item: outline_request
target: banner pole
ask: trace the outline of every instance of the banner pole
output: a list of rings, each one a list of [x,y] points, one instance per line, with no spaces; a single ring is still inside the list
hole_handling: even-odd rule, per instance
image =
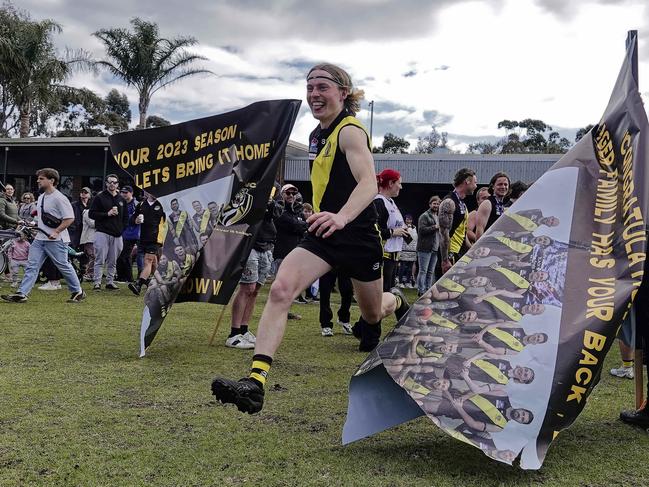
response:
[[[643,340],[638,335],[637,331],[636,314],[634,308],[631,311],[631,318],[633,330],[634,356],[634,370],[635,392],[635,401],[636,409],[640,408],[644,400],[643,359]],[[626,44],[627,52],[632,45],[634,46],[630,61],[632,74],[637,86],[639,86],[638,71],[637,30],[630,30],[627,34]]]
[[[636,410],[640,409],[644,400],[644,393],[643,389],[644,385],[643,372],[643,351],[636,349],[634,352],[634,369],[635,391],[635,402]]]
[[[227,304],[222,306],[221,311],[219,315],[212,334],[209,341],[208,346],[212,346],[214,339],[219,328],[224,315],[225,311],[227,308]]]

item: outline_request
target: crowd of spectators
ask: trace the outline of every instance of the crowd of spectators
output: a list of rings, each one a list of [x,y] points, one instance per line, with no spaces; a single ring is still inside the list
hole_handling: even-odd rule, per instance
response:
[[[18,290],[8,295],[0,295],[3,300],[11,302],[26,302],[33,287],[39,278],[42,266],[54,267],[66,280],[67,287],[71,292],[69,303],[76,303],[84,300],[86,296],[82,289],[75,269],[69,260],[70,251],[76,255],[75,251],[71,249],[69,228],[75,221],[73,208],[67,197],[56,189],[60,179],[58,172],[50,167],[37,170],[37,182],[41,193],[30,218],[35,217],[32,221],[18,219],[20,211],[26,213],[29,207],[19,209],[13,197],[15,190],[10,184],[3,187],[1,221],[4,230],[13,230],[15,234],[11,234],[3,241],[11,244],[6,253],[9,257],[8,275],[3,276]],[[60,289],[57,278],[48,277],[47,286]],[[19,285],[17,279],[19,267],[24,267],[24,275]],[[23,205],[31,205],[33,199],[26,195]],[[27,246],[24,242],[30,240],[32,245]]]
[[[74,222],[69,228],[71,247],[79,252],[79,268],[82,279],[93,283],[95,290],[100,291],[105,276],[105,290],[117,290],[119,282],[139,289],[155,271],[148,259],[144,278],[133,278],[133,264],[137,261],[137,276],[142,274],[144,252],[140,237],[141,224],[135,217],[139,202],[131,185],[120,186],[117,175],[109,174],[105,181],[105,190],[93,195],[88,186],[81,189],[77,200],[73,201]],[[402,188],[400,174],[392,169],[386,169],[376,176],[378,193],[374,204],[384,245],[384,290],[394,287],[416,288],[419,296],[425,293],[441,275],[439,250],[440,242],[438,210],[441,200],[437,194],[429,198],[427,207],[416,220],[407,212],[404,218],[395,200]],[[272,280],[284,257],[297,246],[307,230],[307,220],[314,210],[310,204],[303,201],[297,186],[285,184],[270,201],[263,226],[241,280],[241,285],[233,301],[238,312],[233,314],[231,332],[226,344],[236,348],[252,348],[255,338],[248,328],[248,316],[260,288],[267,279]],[[350,334],[350,308],[354,300],[350,279],[333,272],[314,284],[295,300],[300,304],[320,301],[320,324],[323,336],[333,336],[333,315],[330,298],[331,292],[339,292],[342,298],[337,320],[344,334]],[[198,201],[193,202],[191,211],[180,209],[178,200],[172,200],[170,213],[162,216],[167,220],[166,228],[176,246],[184,248],[190,243],[195,244],[193,232],[208,236],[218,219],[219,205],[209,203],[206,208]],[[18,203],[13,198],[14,188],[7,184],[0,199],[0,228],[14,228],[20,221],[31,222],[36,212],[34,194],[26,192]],[[15,248],[10,255],[11,261],[6,277],[16,288],[18,281],[18,269],[25,263],[29,241],[16,239]],[[468,214],[467,235],[469,243],[475,242],[479,205],[493,195],[493,180],[491,186],[479,189],[475,195],[477,206]],[[43,271],[49,282],[39,289],[51,290],[60,289],[58,270],[46,263]],[[510,186],[503,201],[507,205],[520,196],[528,187],[519,181]],[[299,319],[299,314],[290,312],[290,318]]]
[[[133,282],[133,260],[131,256],[136,255],[140,225],[128,222],[139,202],[134,196],[133,187],[126,185],[119,192],[119,179],[115,174],[111,174],[106,177],[106,190],[93,195],[92,190],[88,187],[82,187],[76,200],[70,202],[74,217],[72,222],[66,229],[69,240],[68,258],[75,260],[75,268],[81,280],[93,282],[95,290],[100,290],[102,277],[106,276],[106,289],[111,290],[119,289],[114,282]],[[0,194],[0,230],[14,230],[22,225],[37,225],[37,204],[33,193],[25,192],[17,202],[14,198],[14,187],[7,183]],[[34,238],[25,232],[13,239],[6,251],[9,261],[2,279],[11,283],[11,287],[16,288],[20,282],[19,269],[25,268],[29,252],[30,240]],[[37,289],[47,291],[61,289],[61,273],[48,256],[39,271],[38,280],[47,281]],[[142,270],[141,259],[138,259],[138,273]],[[95,251],[99,250],[99,261],[95,262]],[[103,270],[102,265],[106,265],[106,274]]]

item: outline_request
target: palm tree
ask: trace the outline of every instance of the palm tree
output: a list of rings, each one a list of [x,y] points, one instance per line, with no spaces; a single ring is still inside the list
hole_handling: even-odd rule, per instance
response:
[[[96,65],[105,67],[114,75],[122,79],[129,85],[135,87],[139,95],[139,128],[145,128],[147,113],[152,95],[157,91],[183,78],[201,73],[211,73],[209,70],[190,67],[194,61],[207,59],[204,57],[186,52],[184,48],[198,43],[193,37],[177,37],[173,39],[159,38],[158,24],[135,18],[131,20],[133,33],[123,28],[103,29],[92,34],[104,43],[109,60],[96,61]]]
[[[51,39],[52,34],[60,32],[62,28],[53,20],[31,21],[28,16],[4,5],[2,11],[2,25],[7,28],[0,37],[0,78],[6,95],[11,97],[19,113],[19,133],[21,138],[28,137],[30,130],[30,117],[34,108],[47,105],[58,96],[59,90],[66,88],[58,84],[70,76],[72,64],[76,61],[66,61],[58,58]]]

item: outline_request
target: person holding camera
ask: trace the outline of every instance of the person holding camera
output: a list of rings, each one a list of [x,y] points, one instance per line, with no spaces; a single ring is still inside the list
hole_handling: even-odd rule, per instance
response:
[[[307,230],[308,226],[302,215],[302,204],[297,201],[299,193],[297,186],[287,183],[280,188],[281,200],[278,202],[281,208],[279,215],[275,217],[274,221],[277,232],[273,255],[274,260],[272,274],[276,274],[284,258],[297,247]],[[297,299],[301,304],[308,303],[300,294]]]
[[[76,303],[82,301],[86,296],[82,289],[76,273],[72,265],[68,260],[68,246],[70,239],[67,228],[74,222],[74,211],[68,198],[56,189],[60,177],[57,170],[50,168],[43,168],[36,172],[38,186],[43,192],[38,199],[37,206],[37,218],[38,232],[29,250],[28,262],[23,279],[16,293],[0,296],[5,301],[18,303],[27,301],[27,297],[37,280],[39,270],[48,256],[64,277],[71,294],[68,303]]]

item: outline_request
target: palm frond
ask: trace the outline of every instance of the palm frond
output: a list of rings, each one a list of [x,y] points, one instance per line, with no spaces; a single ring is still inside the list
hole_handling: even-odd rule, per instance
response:
[[[213,74],[210,70],[190,67],[195,61],[207,60],[203,56],[189,53],[185,49],[198,43],[192,36],[181,36],[171,39],[160,37],[158,25],[136,17],[131,19],[132,31],[120,28],[98,30],[93,35],[103,42],[106,52],[106,60],[95,61],[95,66],[106,68],[114,75],[137,89],[140,98],[139,103],[140,110],[146,112],[152,95],[159,90],[186,77],[204,73]]]
[[[83,49],[72,49],[66,48],[63,59],[65,63],[73,69],[85,72],[90,72],[97,75],[97,70],[93,59],[90,53]]]
[[[173,78],[162,81],[158,84],[152,89],[151,94],[153,94],[159,90],[164,88],[182,79],[187,77],[192,76],[199,74],[210,74],[215,75],[212,71],[204,69],[190,69],[179,73],[175,73]]]

